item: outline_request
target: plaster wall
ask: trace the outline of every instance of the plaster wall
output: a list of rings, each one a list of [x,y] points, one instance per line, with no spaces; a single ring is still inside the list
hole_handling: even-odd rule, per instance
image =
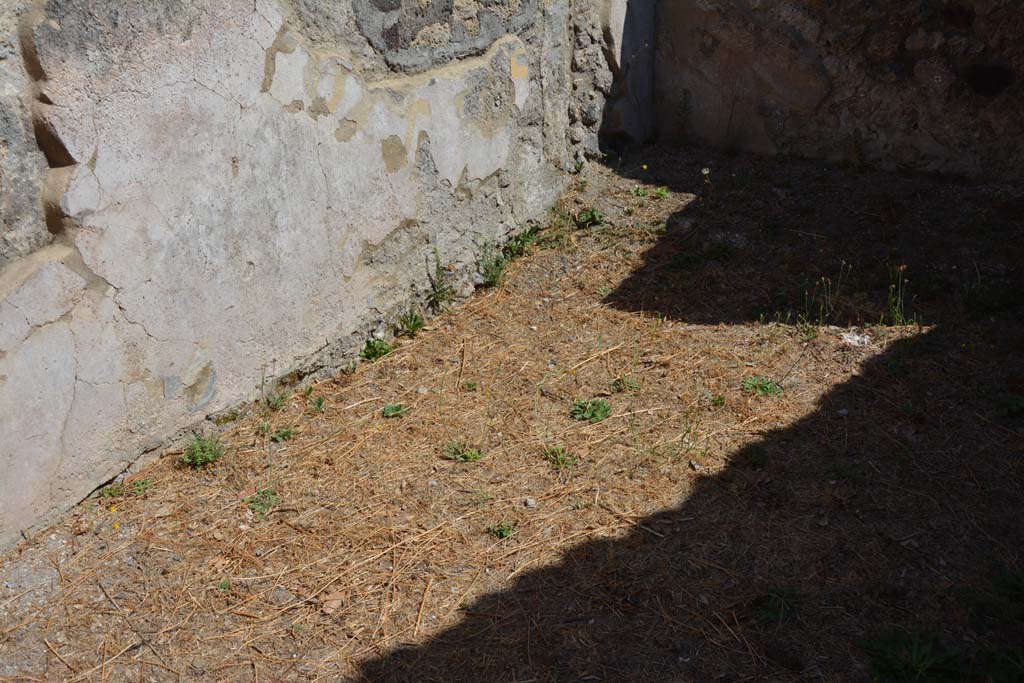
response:
[[[455,289],[468,296],[482,245],[502,242],[552,205],[563,186],[572,155],[566,138],[572,49],[567,0],[437,0],[431,3],[385,0],[335,2],[256,0],[51,0],[5,4],[0,13],[0,529],[0,545],[47,521],[180,431],[258,396],[262,380],[335,371],[372,335],[387,336],[397,314],[425,297],[435,247]]]

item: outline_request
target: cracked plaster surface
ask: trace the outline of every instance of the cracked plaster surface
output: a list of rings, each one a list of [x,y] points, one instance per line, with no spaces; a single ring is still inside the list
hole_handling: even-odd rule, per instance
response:
[[[447,260],[469,262],[478,245],[546,208],[560,187],[563,160],[537,153],[545,144],[535,111],[558,106],[544,101],[537,81],[559,67],[540,64],[540,48],[513,34],[497,38],[485,53],[420,73],[367,80],[352,55],[308,45],[277,3],[195,2],[120,3],[51,0],[31,35],[44,77],[36,84],[47,103],[37,107],[75,164],[63,171],[59,208],[63,227],[55,242],[0,273],[0,432],[27,436],[0,443],[0,544],[73,504],[179,428],[255,395],[263,374],[281,374],[394,311],[427,282],[423,260],[437,244]],[[569,54],[556,43],[543,45],[548,56]],[[111,34],[111,25],[126,27],[130,41]]]

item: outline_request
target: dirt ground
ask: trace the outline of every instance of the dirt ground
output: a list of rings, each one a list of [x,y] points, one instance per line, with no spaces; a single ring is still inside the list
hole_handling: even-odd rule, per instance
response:
[[[23,681],[705,681],[1024,680],[1024,188],[837,167],[815,162],[645,150],[589,169],[497,285],[436,316],[414,337],[400,337],[389,355],[267,405],[256,405],[220,436],[225,455],[201,471],[183,468],[179,449],[78,506],[65,520],[0,559],[0,680]],[[385,405],[406,410],[385,418]]]

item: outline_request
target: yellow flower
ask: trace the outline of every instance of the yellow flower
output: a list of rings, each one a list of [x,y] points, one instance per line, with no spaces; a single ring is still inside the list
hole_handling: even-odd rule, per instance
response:
[[[114,530],[118,530],[120,527],[119,523],[114,522],[112,526]]]
[[[647,164],[643,164],[641,169],[645,171],[648,170],[648,166]]]
[[[115,512],[117,511],[117,507],[116,505],[112,505],[108,508],[110,512]]]

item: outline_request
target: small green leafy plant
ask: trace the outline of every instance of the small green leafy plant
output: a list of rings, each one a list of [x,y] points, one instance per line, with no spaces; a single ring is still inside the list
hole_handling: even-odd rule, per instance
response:
[[[715,394],[710,397],[710,402],[713,408],[719,408],[724,407],[726,401],[724,396],[720,394]]]
[[[448,444],[444,449],[444,454],[447,459],[462,463],[469,463],[479,461],[484,455],[482,451],[477,448],[470,446],[462,441],[456,441]]]
[[[195,469],[201,469],[214,462],[223,455],[223,447],[217,439],[196,438],[186,449],[181,458],[181,463],[186,466]]]
[[[465,391],[474,392],[478,390],[479,386],[478,382],[467,382],[463,384],[463,388]]]
[[[507,262],[503,254],[494,248],[493,245],[485,244],[482,250],[480,260],[480,272],[484,288],[491,288],[500,284],[506,270]]]
[[[659,200],[666,199],[670,194],[670,193],[667,187],[658,187],[653,191],[652,198]]]
[[[536,225],[531,224],[525,232],[511,238],[506,244],[503,249],[504,256],[509,259],[517,258],[523,255],[531,245],[537,242],[539,237],[538,230]]]
[[[537,236],[537,244],[544,248],[549,248],[563,246],[568,243],[569,239],[568,228],[572,220],[572,215],[564,204],[560,203],[551,208],[551,220],[545,230]]]
[[[392,348],[388,343],[378,339],[368,339],[365,344],[359,355],[365,360],[369,361],[373,361],[382,357],[391,352]]]
[[[287,396],[283,394],[275,394],[267,397],[267,404],[270,409],[274,411],[280,411],[284,406],[287,399]]]
[[[115,497],[131,496],[136,497],[145,494],[152,486],[152,482],[147,479],[143,479],[125,483],[113,484],[102,489],[101,496],[110,498]]]
[[[616,393],[634,392],[640,390],[641,386],[640,382],[631,376],[621,376],[612,381],[611,386],[612,391]]]
[[[421,313],[416,308],[411,308],[400,315],[398,320],[399,326],[399,333],[412,338],[425,326],[425,322]]]
[[[586,420],[595,423],[602,421],[610,416],[612,411],[609,403],[602,399],[592,399],[590,400],[578,400],[573,403],[570,413],[573,418],[577,420]]]
[[[571,470],[577,463],[577,458],[568,453],[567,449],[563,446],[548,447],[544,451],[544,456],[553,469],[560,472]]]
[[[861,647],[868,656],[871,670],[879,679],[895,683],[928,682],[939,683],[961,681],[966,672],[960,655],[944,646],[936,636],[929,634],[893,630],[878,634],[861,642]]]
[[[218,583],[218,589],[222,591],[226,591],[230,590],[231,586],[231,582],[229,578],[222,578]]]
[[[433,264],[432,271],[428,273],[428,279],[430,283],[431,290],[428,296],[428,304],[436,311],[443,310],[448,303],[450,303],[454,296],[454,291],[447,280],[447,273],[441,262],[438,249],[434,246],[433,253]]]
[[[1018,395],[1007,395],[1000,400],[999,411],[1000,415],[1007,417],[1019,417],[1024,416],[1024,396]]]
[[[575,223],[578,228],[583,229],[601,226],[605,220],[604,214],[597,208],[592,207],[578,213],[575,219]]]
[[[311,411],[316,414],[320,414],[323,413],[325,406],[325,399],[322,395],[314,398],[309,401],[309,407]]]
[[[775,396],[783,393],[783,388],[775,381],[762,376],[747,377],[743,381],[743,389],[748,392],[761,396]]]
[[[776,589],[756,598],[753,604],[754,611],[758,619],[767,623],[780,623],[792,615],[796,609],[796,596],[792,591],[781,589]]]
[[[100,491],[101,497],[106,497],[110,498],[115,497],[120,497],[125,495],[126,490],[124,484],[111,484]]]
[[[648,191],[644,188],[640,186],[636,186],[630,191],[634,196],[641,197],[648,197]]]
[[[281,443],[292,439],[296,435],[296,430],[289,428],[281,428],[274,431],[270,436],[271,441],[275,443]]]
[[[262,520],[270,510],[281,502],[281,499],[273,489],[263,489],[244,499],[251,511],[258,515]]]
[[[504,520],[487,527],[486,531],[497,538],[503,540],[512,536],[516,530],[516,523]]]
[[[404,416],[407,411],[407,407],[401,404],[388,404],[383,407],[382,414],[384,418],[395,418]]]
[[[819,331],[814,325],[807,322],[801,322],[797,324],[797,329],[801,336],[804,342],[811,342],[819,336]]]

